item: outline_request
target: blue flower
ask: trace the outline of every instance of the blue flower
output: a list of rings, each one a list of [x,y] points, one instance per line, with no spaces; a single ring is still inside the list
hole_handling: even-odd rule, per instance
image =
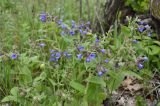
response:
[[[66,28],[66,25],[62,24],[61,23],[61,28],[64,29]]]
[[[100,41],[97,37],[95,42],[97,43],[100,42]]]
[[[152,35],[152,33],[150,32],[148,32],[148,37],[151,37]]]
[[[77,58],[80,59],[82,59],[83,55],[81,54],[77,54]]]
[[[5,54],[0,53],[0,57],[4,55]]]
[[[103,74],[103,72],[101,71],[100,72],[99,70],[98,75],[100,78]]]
[[[139,63],[138,65],[138,69],[140,69],[140,70],[144,68],[143,64]]]
[[[81,28],[79,31],[82,35],[83,32]]]
[[[75,28],[76,27],[75,22],[76,21],[72,20],[72,28]]]
[[[108,63],[110,61],[107,59],[103,62]]]
[[[56,51],[54,50],[50,50],[50,53],[54,53]]]
[[[102,53],[106,53],[106,50],[104,49],[101,50]]]
[[[145,62],[148,61],[148,57],[144,56],[146,57],[143,57],[143,61]]]
[[[79,27],[79,29],[82,29],[84,26],[84,24],[81,24]]]
[[[103,72],[102,70],[103,73],[108,72],[108,70],[104,68]]]
[[[149,26],[148,24],[144,26],[148,31],[151,27],[152,26]]]
[[[90,56],[89,58],[88,56],[86,59],[86,62],[90,62],[91,60]]]
[[[95,53],[91,53],[89,57],[92,59],[96,57],[96,54]]]
[[[44,47],[45,45],[45,43],[40,43],[39,45],[40,47]]]
[[[61,25],[62,23],[62,19],[60,19],[59,21],[58,19],[58,24]]]
[[[73,35],[76,33],[74,31],[70,30],[70,35],[74,36]]]
[[[138,22],[139,25],[143,25],[146,24],[142,21]]]
[[[87,31],[83,31],[82,34],[86,35],[87,33]]]
[[[72,54],[68,54],[67,52],[62,53],[68,58],[71,58]]]
[[[51,57],[54,57],[55,55],[56,54],[51,54]]]
[[[138,43],[138,40],[134,40],[131,42],[135,43]]]
[[[138,27],[138,31],[141,32],[143,32],[145,28],[143,27]]]
[[[52,57],[48,60],[52,62],[56,61],[56,59]]]
[[[84,50],[84,46],[79,46],[78,49],[79,51],[83,51]]]
[[[61,56],[61,53],[59,52],[58,52],[54,55],[58,58],[62,57]]]
[[[42,22],[46,22],[46,15],[47,14],[43,13],[41,14],[40,15],[40,19]]]
[[[90,25],[90,21],[89,22],[88,20],[87,25]]]
[[[65,34],[65,32],[63,31],[59,34],[62,36],[66,35]]]
[[[17,54],[12,53],[14,54],[11,55],[11,59],[16,59],[17,58]]]

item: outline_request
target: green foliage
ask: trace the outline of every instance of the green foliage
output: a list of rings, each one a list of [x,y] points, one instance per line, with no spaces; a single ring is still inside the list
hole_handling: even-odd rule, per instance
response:
[[[141,13],[147,12],[149,9],[149,0],[126,0],[125,3],[126,5],[132,7],[134,11]]]
[[[1,102],[4,102],[15,105],[34,106],[58,106],[62,105],[67,106],[100,106],[105,99],[110,97],[113,91],[117,90],[126,76],[132,76],[142,81],[147,81],[152,75],[152,69],[160,69],[160,62],[158,57],[160,52],[159,45],[160,47],[160,42],[152,39],[146,35],[151,29],[145,31],[141,33],[137,31],[139,19],[134,19],[128,18],[129,23],[128,26],[121,25],[121,30],[119,34],[117,31],[117,25],[107,33],[107,36],[103,36],[92,33],[90,26],[86,21],[73,21],[78,19],[79,14],[77,9],[78,3],[74,5],[74,0],[69,0],[70,2],[60,0],[56,0],[53,2],[46,0],[28,0],[28,3],[17,0],[15,2],[8,0],[1,0],[3,12],[2,13],[2,33],[0,36],[0,43],[3,46],[0,46],[0,95]],[[137,58],[147,56],[149,60],[145,62],[142,62],[145,68],[139,69],[137,60]],[[45,22],[43,22],[39,19],[41,12],[45,12],[47,18]],[[62,22],[65,28],[58,24],[58,22],[62,17]],[[84,47],[84,50],[79,50],[80,45]],[[74,35],[70,35],[70,31],[75,31]],[[139,41],[137,44],[132,41],[135,39]],[[139,104],[141,99],[137,98],[137,103]],[[82,58],[78,57],[78,54],[82,54]],[[53,21],[54,16],[59,16]],[[77,27],[73,28],[73,22]],[[85,14],[83,18],[86,19],[87,15]],[[16,58],[11,57],[16,54]],[[91,0],[91,4],[95,3]],[[64,2],[65,6],[62,6]],[[64,36],[62,32],[65,32]]]

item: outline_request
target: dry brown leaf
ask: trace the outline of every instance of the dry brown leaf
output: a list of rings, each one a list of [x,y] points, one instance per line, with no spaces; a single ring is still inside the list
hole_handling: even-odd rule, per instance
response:
[[[125,98],[123,97],[122,97],[118,100],[118,104],[124,106],[125,102]]]
[[[127,86],[131,84],[133,81],[130,77],[127,77],[122,83],[123,86]]]
[[[131,91],[137,91],[141,89],[143,87],[139,84],[136,84],[132,85],[128,85],[127,88]]]

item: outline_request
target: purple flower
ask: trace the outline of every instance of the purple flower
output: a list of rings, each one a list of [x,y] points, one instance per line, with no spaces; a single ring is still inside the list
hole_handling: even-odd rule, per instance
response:
[[[61,28],[64,29],[66,28],[66,25],[62,24],[61,23]]]
[[[146,24],[142,21],[138,22],[139,25],[143,25]]]
[[[102,70],[103,73],[108,72],[108,70],[104,68],[103,72]]]
[[[103,74],[103,72],[101,71],[100,72],[99,70],[98,75],[100,78]]]
[[[44,47],[45,45],[45,43],[40,43],[39,45],[40,47]]]
[[[83,32],[81,28],[79,31],[82,35]]]
[[[151,26],[149,26],[148,24],[144,26],[147,30],[151,28]]]
[[[148,61],[148,57],[144,56],[146,57],[143,57],[143,61],[145,62]]]
[[[50,53],[54,53],[56,51],[54,50],[50,50]]]
[[[51,57],[54,57],[55,55],[56,54],[51,54]]]
[[[101,42],[100,41],[97,37],[95,42],[97,43]]]
[[[87,31],[83,31],[82,34],[86,35],[87,33]]]
[[[148,37],[151,37],[152,35],[152,33],[150,32],[148,32]]]
[[[103,62],[108,63],[110,61],[107,59]]]
[[[68,54],[67,52],[66,56],[67,58],[71,58],[72,54]]]
[[[93,59],[97,56],[96,55],[95,53],[91,53],[89,57],[92,59]]]
[[[77,58],[80,59],[82,59],[83,54],[82,56],[82,54],[77,54]]]
[[[56,61],[56,59],[52,57],[48,60],[52,62]]]
[[[138,40],[134,40],[131,42],[135,43],[138,43]]]
[[[75,28],[76,27],[75,22],[76,21],[72,20],[72,28]]]
[[[66,35],[65,34],[65,32],[63,31],[59,34],[62,36]]]
[[[54,55],[58,58],[62,57],[61,56],[61,53],[59,52],[58,52]]]
[[[141,32],[143,32],[145,28],[143,27],[138,27],[138,31]]]
[[[79,27],[79,29],[82,29],[84,26],[84,24],[81,24]]]
[[[62,53],[68,58],[71,58],[72,54],[68,54],[67,52]]]
[[[70,35],[72,36],[76,33],[74,31],[70,30]]]
[[[88,20],[87,25],[90,25],[90,21],[89,22]]]
[[[42,22],[46,22],[46,13],[42,13],[41,15],[40,13],[40,19]]]
[[[84,46],[79,46],[78,49],[79,51],[83,51],[84,50]]]
[[[62,19],[60,19],[59,21],[58,19],[58,24],[61,25],[62,23]]]
[[[144,68],[143,64],[139,63],[138,65],[138,69],[140,69],[140,70]]]
[[[90,62],[91,60],[90,56],[89,58],[88,56],[86,59],[86,62]]]
[[[17,58],[17,54],[12,53],[11,58],[12,59],[16,59]]]
[[[101,50],[102,53],[106,53],[106,50],[104,49]]]

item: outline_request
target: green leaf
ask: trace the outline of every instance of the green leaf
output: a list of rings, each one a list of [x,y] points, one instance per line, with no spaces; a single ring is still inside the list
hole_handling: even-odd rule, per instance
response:
[[[150,47],[152,51],[153,52],[148,53],[151,55],[155,55],[160,53],[160,47],[155,45],[151,46]]]
[[[41,76],[36,77],[34,80],[34,82],[41,81],[45,80],[47,76],[45,72],[43,72],[39,75]]]
[[[134,72],[130,71],[122,71],[122,74],[126,75],[124,76],[130,75],[135,77],[139,79],[144,79],[142,77]]]
[[[23,66],[22,68],[21,66],[21,70],[19,74],[21,75],[19,76],[20,78],[19,82],[20,80],[20,84],[24,85],[28,84],[32,82],[32,74],[30,70],[29,70],[27,66]]]
[[[95,76],[93,76],[88,78],[87,77],[86,81],[97,84],[102,85],[104,87],[106,87],[106,83],[103,81],[101,77]]]
[[[111,76],[110,80],[107,81],[107,85],[110,91],[114,91],[115,90],[120,86],[125,76],[125,74],[120,72],[119,73],[113,74],[111,74],[115,76]]]
[[[19,93],[19,91],[18,87],[15,87],[10,90],[12,91],[10,91],[13,96],[17,97]]]
[[[77,82],[73,81],[71,81],[70,84],[70,86],[82,93],[85,93],[85,86],[84,86],[81,84]]]
[[[15,99],[15,97],[10,95],[5,97],[1,100],[1,102],[5,102],[14,101]]]

